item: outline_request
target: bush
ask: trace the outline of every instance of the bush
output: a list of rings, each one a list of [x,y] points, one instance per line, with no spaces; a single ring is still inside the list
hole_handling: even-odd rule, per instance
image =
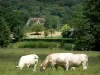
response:
[[[6,20],[2,17],[0,17],[0,47],[7,47],[8,43],[9,45],[10,39],[10,30],[8,26],[7,27],[7,22],[4,21]]]
[[[71,33],[70,31],[65,31],[61,33],[62,37],[65,38],[69,38]]]
[[[48,42],[62,42],[63,41],[65,43],[74,43],[75,41],[75,39],[69,38],[55,38],[57,39],[53,38],[43,38],[39,39],[35,38],[37,39],[33,38],[35,39],[24,39],[21,41],[26,41],[31,42],[29,41],[33,42],[31,41],[35,42],[39,41]],[[13,39],[12,42],[15,42]]]
[[[56,42],[46,42],[40,41],[34,42],[30,41],[32,42],[23,41],[25,42],[19,42],[15,43],[12,45],[10,45],[10,48],[12,46],[12,48],[51,48],[49,49],[56,48],[63,48],[67,50],[72,50],[72,44],[71,43],[67,43],[61,42],[62,43]]]
[[[45,28],[44,33],[45,38],[49,35],[49,31],[46,29]]]
[[[75,45],[70,43],[68,43],[64,45],[64,49],[67,50],[74,50]]]
[[[64,32],[70,30],[71,27],[67,24],[66,24],[62,26],[61,31]]]
[[[24,35],[24,29],[23,28],[19,26],[20,27],[16,27],[14,31],[14,35],[15,41],[21,41],[23,39]]]
[[[44,30],[44,25],[42,24],[35,23],[32,25],[31,26],[32,31],[36,32],[37,33]]]
[[[86,36],[82,36],[82,37],[77,39],[75,43],[76,45],[75,49],[80,50],[93,50],[94,46],[94,44],[93,44],[95,41],[93,36],[89,34],[84,35]]]
[[[60,43],[52,42],[46,42],[40,41],[34,42],[30,41],[32,42],[23,41],[25,42],[18,42],[12,45],[12,48],[56,48],[60,47]]]
[[[76,47],[75,45],[75,49],[83,51],[83,50],[87,50],[88,46],[87,48],[88,45],[87,45],[85,40],[83,39],[79,39],[81,40],[77,40],[75,43]]]

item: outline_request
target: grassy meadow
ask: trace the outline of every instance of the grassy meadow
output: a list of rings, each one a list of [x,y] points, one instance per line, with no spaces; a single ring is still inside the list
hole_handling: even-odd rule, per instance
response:
[[[51,50],[47,48],[46,49],[40,48],[42,49],[24,48],[10,48],[12,49],[8,48],[9,49],[3,48],[5,49],[0,49],[0,75],[100,75],[100,52],[92,51],[69,51],[61,49],[53,49]],[[49,68],[44,72],[40,72],[40,68],[39,70],[41,62],[44,60],[47,55],[51,53],[55,53],[56,52],[67,52],[80,53],[84,53],[88,55],[89,57],[88,69],[84,71],[83,72],[82,67],[76,68],[76,70],[74,70],[64,71],[60,66],[58,70],[52,71],[51,68]],[[14,67],[18,64],[19,58],[23,55],[29,54],[33,53],[34,53],[38,55],[40,59],[39,58],[39,62],[37,66],[37,71],[35,72],[32,71],[32,67],[28,68],[30,69],[26,68],[25,68],[22,70],[21,71]]]

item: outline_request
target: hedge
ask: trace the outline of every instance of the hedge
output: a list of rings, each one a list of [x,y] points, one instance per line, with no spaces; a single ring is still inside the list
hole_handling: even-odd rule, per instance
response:
[[[38,41],[51,42],[59,42],[70,43],[74,43],[75,41],[75,39],[69,38],[56,38],[58,39],[51,38],[43,39],[45,38],[42,38],[38,39],[24,39],[21,41],[35,41],[33,42]]]
[[[38,41],[34,42],[30,41],[31,42],[27,41],[29,42],[25,41],[23,42],[17,42],[10,45],[8,46],[11,48],[52,48],[50,49],[55,48],[63,48],[67,50],[71,50],[72,48],[72,44],[70,43],[64,43],[60,42],[62,43],[58,42],[48,42]]]

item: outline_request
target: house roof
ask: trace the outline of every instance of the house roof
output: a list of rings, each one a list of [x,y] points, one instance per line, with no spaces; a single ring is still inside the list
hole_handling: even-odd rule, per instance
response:
[[[32,20],[36,20],[43,21],[46,19],[42,18],[31,18]]]

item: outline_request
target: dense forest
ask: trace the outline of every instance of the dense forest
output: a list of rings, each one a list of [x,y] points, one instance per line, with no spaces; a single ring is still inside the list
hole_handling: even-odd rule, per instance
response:
[[[0,45],[1,47],[5,46],[10,42],[9,39],[10,39],[9,37],[5,38],[3,37],[10,35],[10,33],[13,33],[16,40],[20,40],[23,36],[23,31],[26,24],[29,18],[36,17],[42,17],[46,19],[45,23],[45,27],[48,28],[58,29],[65,24],[67,24],[74,28],[75,30],[74,39],[75,37],[76,41],[75,43],[77,46],[81,44],[84,45],[85,48],[89,49],[98,50],[100,49],[99,45],[100,45],[100,10],[100,1],[98,0],[97,1],[91,0],[0,0]],[[3,41],[3,40],[7,40],[8,41]],[[3,34],[6,33],[5,35]]]
[[[61,23],[68,23],[68,22],[71,18],[72,14],[76,11],[77,11],[77,9],[80,3],[81,5],[82,1],[80,0],[70,0],[72,1],[68,0],[26,0],[28,1],[24,0],[0,0],[0,13],[1,13],[0,15],[4,17],[8,18],[7,21],[9,20],[13,20],[11,19],[17,16],[20,16],[20,21],[23,21],[24,24],[24,22],[26,23],[29,18],[32,17],[46,17],[44,18],[48,17],[52,18],[50,17],[55,16],[59,18],[60,18]],[[9,16],[12,16],[12,18],[9,18]]]

